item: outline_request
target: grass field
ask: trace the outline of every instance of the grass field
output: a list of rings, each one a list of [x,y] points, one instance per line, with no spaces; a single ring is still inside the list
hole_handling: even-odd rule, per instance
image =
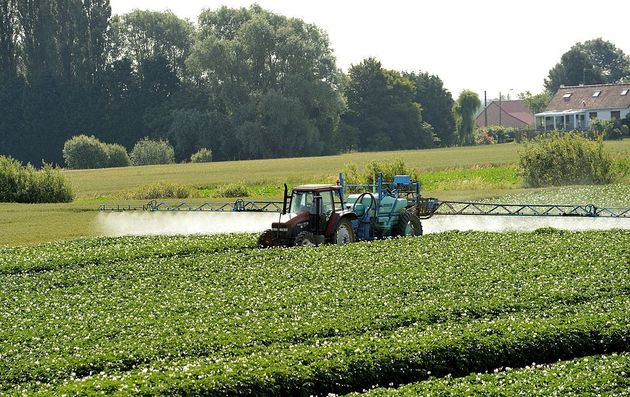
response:
[[[201,197],[190,201],[200,201],[228,202],[233,200],[212,198],[216,186],[232,182],[244,182],[249,188],[253,199],[276,199],[282,196],[282,184],[288,181],[289,185],[310,182],[335,182],[338,173],[347,164],[353,163],[360,167],[370,161],[401,159],[409,166],[419,170],[423,187],[423,194],[444,200],[479,199],[502,196],[506,194],[535,194],[541,190],[524,189],[515,167],[519,148],[517,144],[496,145],[409,151],[362,153],[353,153],[336,156],[284,159],[221,162],[200,164],[181,164],[90,170],[69,170],[64,172],[70,179],[77,197],[73,203],[29,205],[0,203],[0,246],[7,246],[95,236],[99,233],[95,226],[98,205],[105,203],[143,203],[148,200],[127,200],[125,195],[143,185],[158,182],[172,182],[192,186]],[[606,142],[607,148],[619,158],[630,158],[630,138],[619,142]]]
[[[570,232],[543,230],[533,233],[450,232],[437,235],[354,244],[341,247],[254,249],[256,235],[238,235],[99,239],[0,249],[0,394],[89,395],[114,393],[144,395],[303,395],[351,392],[382,385],[416,382],[432,377],[459,376],[506,367],[518,368],[535,363],[549,363],[595,354],[609,354],[608,374],[617,374],[610,366],[617,362],[611,352],[627,352],[630,335],[628,250],[630,231]],[[603,374],[606,368],[578,365],[571,373],[583,372],[584,381],[596,388],[601,380],[589,374],[594,367]]]
[[[458,169],[476,169],[485,167],[513,165],[517,162],[519,145],[515,144],[493,145],[390,152],[353,153],[335,156],[240,161],[218,162],[213,163],[164,165],[92,170],[72,170],[66,172],[79,197],[111,197],[118,193],[141,185],[160,181],[202,186],[209,186],[238,181],[242,181],[248,184],[273,184],[334,181],[345,164],[352,163],[361,166],[370,161],[379,161],[401,159],[409,166],[417,169],[422,172]],[[617,156],[630,157],[630,138],[622,141],[606,142],[606,147]]]

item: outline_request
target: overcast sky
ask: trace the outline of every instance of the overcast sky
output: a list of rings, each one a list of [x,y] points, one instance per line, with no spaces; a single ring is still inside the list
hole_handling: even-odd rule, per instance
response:
[[[410,71],[426,71],[439,76],[455,98],[463,88],[477,91],[483,102],[483,91],[487,90],[489,98],[497,97],[499,93],[515,95],[526,90],[536,93],[542,91],[544,79],[549,71],[560,59],[561,55],[577,42],[600,37],[611,42],[626,53],[630,54],[630,36],[627,32],[627,24],[621,16],[628,12],[624,1],[548,0],[511,1],[487,0],[382,1],[356,0],[260,0],[256,1],[234,0],[111,0],[112,11],[119,14],[135,9],[170,10],[180,16],[194,21],[201,10],[207,8],[247,6],[254,3],[280,14],[299,18],[319,26],[327,32],[339,66],[343,70],[369,56],[378,58],[386,68]]]

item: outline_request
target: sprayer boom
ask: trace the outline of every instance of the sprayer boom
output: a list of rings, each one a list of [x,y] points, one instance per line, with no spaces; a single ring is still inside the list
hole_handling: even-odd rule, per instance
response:
[[[630,218],[630,208],[613,208],[597,207],[593,205],[561,205],[519,204],[490,203],[457,201],[440,201],[436,199],[421,198],[416,210],[418,215],[422,219],[428,219],[435,215],[464,215],[487,216],[516,216],[545,217],[556,216],[624,218]],[[143,205],[128,205],[124,206],[118,205],[113,206],[103,205],[99,208],[100,211],[117,212],[138,211],[199,212],[282,212],[284,202],[272,201],[250,201],[238,200],[233,203],[214,204],[210,203],[191,204],[183,202],[175,205],[153,200]]]
[[[281,212],[282,208],[283,202],[269,201],[245,201],[240,199],[232,203],[213,204],[211,203],[190,204],[185,202],[173,205],[164,202],[160,202],[153,200],[143,205],[139,206],[125,205],[127,206],[113,205],[100,205],[99,211],[115,212],[134,211],[158,211],[177,212],[181,211],[196,212]]]
[[[529,204],[505,204],[453,201],[436,201],[434,208],[430,212],[429,217],[435,215],[474,215],[478,216],[482,215],[495,216],[534,216],[538,217],[559,216],[594,217],[630,218],[630,208],[601,208],[590,204],[586,205],[551,205]]]

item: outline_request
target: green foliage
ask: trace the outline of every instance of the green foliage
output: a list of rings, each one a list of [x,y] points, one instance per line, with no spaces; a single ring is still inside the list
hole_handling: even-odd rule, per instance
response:
[[[344,88],[347,99],[347,111],[343,116],[344,130],[352,133],[348,136],[343,136],[345,149],[355,149],[372,151],[401,149],[424,148],[433,147],[433,130],[430,125],[422,120],[421,107],[415,100],[416,88],[412,80],[398,72],[384,69],[379,61],[373,58],[368,58],[357,65],[353,65],[348,72],[349,79]]]
[[[64,159],[68,168],[77,169],[88,169],[112,167],[124,167],[132,164],[126,149],[122,145],[116,144],[106,144],[102,142],[94,136],[79,135],[71,138],[64,144],[63,155]]]
[[[383,173],[383,181],[392,181],[395,175],[410,175],[414,180],[418,180],[419,175],[417,170],[406,165],[404,161],[399,159],[388,161],[372,161],[367,163],[361,172],[355,164],[351,163],[345,164],[342,172],[344,176],[346,183],[353,184],[374,184],[379,173]]]
[[[630,384],[627,373],[630,363],[630,353],[613,354],[602,356],[590,356],[546,365],[534,363],[522,369],[504,368],[495,369],[494,373],[472,374],[462,378],[456,378],[451,376],[405,385],[398,388],[377,388],[364,393],[354,393],[347,396],[366,397],[388,396],[392,397],[413,396],[470,396],[474,395],[493,396],[604,396],[621,396],[628,395]]]
[[[454,101],[450,92],[445,88],[441,79],[436,75],[431,75],[426,72],[418,72],[420,73],[402,74],[415,83],[415,92],[414,101],[420,105],[422,109],[422,119],[430,125],[435,132],[436,136],[439,140],[439,144],[443,146],[452,146],[457,144],[457,139],[455,121],[452,111]]]
[[[134,146],[130,154],[131,160],[134,165],[144,165],[167,164],[173,163],[175,161],[174,150],[172,146],[165,140],[152,140],[147,137],[137,142]]]
[[[175,198],[181,199],[193,196],[192,189],[188,186],[176,183],[160,182],[149,184],[140,187],[135,190],[124,195],[124,198],[133,199],[148,199]]]
[[[107,167],[109,163],[108,152],[106,145],[99,140],[94,136],[79,135],[73,137],[64,143],[63,154],[64,160],[68,168],[77,169],[84,169],[103,168]]]
[[[4,310],[1,322],[5,331],[0,346],[5,353],[0,364],[0,387],[6,394],[91,395],[105,391],[111,393],[189,395],[241,394],[278,395],[324,395],[449,374],[454,377],[506,367],[515,367],[625,349],[630,328],[627,321],[628,283],[625,250],[630,242],[630,233],[624,230],[576,233],[549,230],[539,234],[456,232],[413,238],[307,249],[254,249],[256,236],[244,235],[101,239],[0,250],[0,299]]]
[[[608,41],[599,38],[575,44],[569,51],[562,55],[560,62],[551,69],[544,83],[546,89],[549,94],[554,94],[561,85],[595,84],[608,83],[617,83],[630,75],[630,60],[623,51]]]
[[[218,118],[213,117],[213,114],[195,109],[179,109],[172,112],[172,120],[168,132],[169,138],[173,143],[175,150],[176,158],[180,159],[184,159],[188,157],[200,147],[207,148],[213,152],[219,151],[221,147],[218,141],[217,136],[223,128],[227,128],[218,121]]]
[[[131,165],[131,160],[125,147],[121,145],[117,144],[105,144],[108,160],[107,167],[125,167]]]
[[[519,99],[523,100],[531,112],[535,114],[543,112],[553,97],[548,92],[544,92],[534,95],[527,91],[519,94]]]
[[[475,129],[474,115],[481,105],[481,102],[478,96],[475,92],[468,90],[463,90],[454,104],[452,109],[456,122],[457,130],[459,138],[459,144],[465,146],[474,145],[474,127]]]
[[[337,151],[336,128],[344,104],[337,88],[337,70],[333,53],[326,34],[321,29],[302,20],[278,15],[254,5],[248,8],[231,9],[226,7],[203,11],[199,17],[199,34],[187,63],[190,70],[204,83],[205,98],[217,113],[209,115],[216,127],[202,131],[198,147],[210,147],[219,159],[304,156],[328,153]]]
[[[549,204],[569,205],[579,203],[585,203],[592,204],[598,207],[625,208],[630,208],[630,184],[610,184],[604,185],[566,186],[555,188],[549,188],[542,190],[536,190],[507,195],[502,195],[497,198],[493,198],[486,200],[490,202],[512,203]]]
[[[201,148],[191,156],[191,162],[194,163],[199,163],[212,162],[212,151],[208,149],[204,148]]]
[[[219,198],[235,198],[246,197],[250,195],[248,187],[242,182],[236,183],[231,183],[218,186],[216,190],[214,191],[213,196]]]
[[[164,59],[170,70],[181,76],[184,71],[186,58],[189,54],[193,41],[193,26],[191,22],[178,17],[171,11],[161,12],[136,9],[126,14],[113,16],[111,24],[114,57],[132,60],[133,64],[141,67],[144,63],[159,59]]]
[[[515,140],[519,129],[509,127],[501,126],[490,126],[486,127],[481,127],[476,129],[477,135],[476,144],[484,144],[503,143],[513,141]]]
[[[487,129],[478,129],[476,134],[476,138],[475,143],[478,145],[484,145],[495,144],[496,142],[494,138]]]
[[[616,140],[621,139],[627,134],[628,130],[628,126],[622,125],[613,120],[592,119],[589,128],[591,135],[595,137],[600,136],[607,140]]]
[[[613,161],[611,157],[604,149],[602,140],[590,141],[578,133],[554,133],[541,135],[533,142],[527,143],[519,153],[519,162],[520,172],[527,185],[535,187],[540,186],[580,184],[605,184],[614,181],[616,177],[613,171]]]
[[[70,185],[58,168],[54,168],[50,165],[44,164],[41,170],[37,170],[30,164],[24,166],[18,161],[6,156],[0,156],[0,202],[35,203],[46,203],[71,202],[73,199],[73,193]]]

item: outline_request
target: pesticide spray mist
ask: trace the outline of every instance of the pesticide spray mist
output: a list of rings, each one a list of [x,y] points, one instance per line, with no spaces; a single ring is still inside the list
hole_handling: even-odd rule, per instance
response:
[[[199,234],[246,233],[260,232],[271,227],[271,223],[278,220],[278,213],[249,213],[243,212],[239,213],[233,212],[220,213],[204,212],[144,212],[142,213],[101,213],[98,218],[99,232],[108,236],[139,235],[176,235]]]
[[[238,213],[228,212],[224,213],[198,212],[146,212],[144,213],[101,213],[98,218],[99,232],[104,235],[111,236],[136,235],[169,235],[239,233],[255,233],[270,228],[271,223],[278,220],[279,215],[275,213]],[[609,218],[547,217],[470,216],[450,216],[436,216],[423,222],[424,233],[436,233],[452,230],[464,231],[468,230],[498,232],[509,231],[532,231],[540,228],[547,227],[576,231],[587,230],[630,229],[630,220]]]

